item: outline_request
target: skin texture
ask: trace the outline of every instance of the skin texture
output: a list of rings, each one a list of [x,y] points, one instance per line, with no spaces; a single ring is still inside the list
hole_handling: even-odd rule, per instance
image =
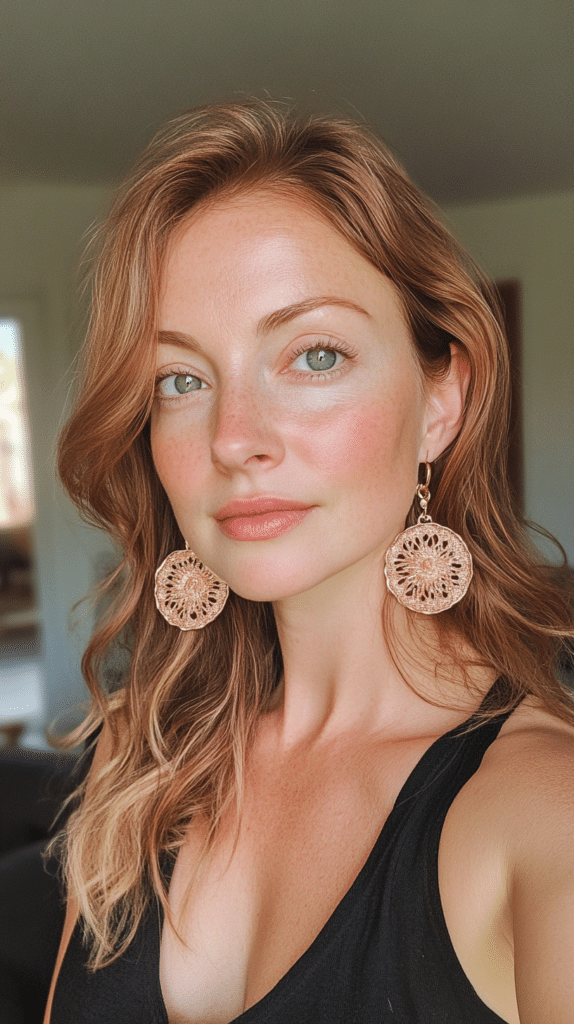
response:
[[[174,234],[165,269],[157,363],[160,382],[152,420],[152,455],[183,535],[198,557],[247,600],[272,601],[285,665],[274,708],[262,717],[247,766],[244,811],[237,841],[233,816],[224,822],[217,844],[187,901],[186,893],[204,833],[203,822],[193,822],[175,865],[169,903],[184,945],[166,923],[161,943],[160,978],[170,1024],[225,1024],[264,996],[306,950],[361,869],[405,779],[434,740],[471,716],[495,675],[475,670],[473,696],[451,669],[432,660],[433,619],[420,624],[427,646],[417,653],[415,681],[420,696],[409,689],[391,661],[380,627],[381,603],[390,599],[396,633],[409,652],[406,612],[386,592],[382,567],[385,550],[402,528],[414,494],[419,462],[435,460],[459,431],[468,367],[452,347],[450,373],[440,386],[424,386],[395,289],[324,220],[299,201],[263,191],[195,210]],[[440,838],[439,885],[446,925],[458,960],[481,999],[510,1024],[567,1024],[572,1020],[574,939],[574,731],[526,699],[509,718],[475,774],[453,801]],[[230,499],[262,494],[290,498],[318,506],[294,529],[272,540],[243,542],[224,536],[213,516]],[[316,351],[341,344],[349,351],[325,362],[334,372],[321,379]],[[55,978],[77,915],[70,901]],[[104,729],[93,768],[106,763],[110,740]],[[182,396],[175,387],[176,378],[190,387]],[[434,707],[423,696],[452,704]]]

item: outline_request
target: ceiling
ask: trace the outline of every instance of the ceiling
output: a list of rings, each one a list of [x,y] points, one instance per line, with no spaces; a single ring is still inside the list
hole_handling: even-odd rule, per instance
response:
[[[2,0],[0,7],[1,62],[0,67],[0,180],[97,184],[116,183],[162,121],[196,103],[257,95],[293,101],[304,108],[334,111],[367,120],[377,128],[419,184],[439,201],[462,201],[572,188],[574,161],[574,5],[568,0],[188,0]]]

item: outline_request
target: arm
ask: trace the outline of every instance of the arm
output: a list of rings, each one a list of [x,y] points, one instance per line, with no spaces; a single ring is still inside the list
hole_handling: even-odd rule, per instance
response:
[[[534,784],[526,789],[523,780],[513,814],[513,865],[511,901],[514,933],[516,994],[521,1024],[570,1024],[574,1019],[574,745],[570,736],[562,736],[535,755],[531,766]]]
[[[78,918],[78,907],[76,899],[70,898],[68,900],[65,920],[46,1007],[43,1024],[50,1024],[51,1011],[54,993],[57,980],[65,954]],[[87,792],[89,792],[92,780],[96,777],[99,770],[110,758],[112,749],[112,738],[108,727],[104,726],[97,743],[92,764],[89,770]]]

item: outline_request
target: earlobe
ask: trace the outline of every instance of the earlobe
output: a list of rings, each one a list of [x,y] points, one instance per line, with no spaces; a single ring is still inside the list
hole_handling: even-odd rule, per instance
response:
[[[422,439],[419,454],[419,461],[434,461],[448,446],[457,435],[463,422],[466,398],[470,377],[470,364],[462,349],[451,342],[450,347],[451,360],[448,373],[442,381],[431,385],[429,391],[425,432]]]

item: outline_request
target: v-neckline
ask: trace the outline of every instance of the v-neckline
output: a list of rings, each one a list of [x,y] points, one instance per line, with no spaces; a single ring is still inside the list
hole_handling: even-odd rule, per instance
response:
[[[402,806],[415,797],[424,784],[428,784],[427,764],[436,757],[437,748],[450,738],[455,738],[473,722],[477,713],[484,705],[499,683],[497,679],[482,701],[478,709],[466,720],[432,741],[417,761],[401,787],[389,813],[386,818],[362,867],[332,912],[310,944],[267,993],[240,1014],[230,1020],[227,1024],[256,1024],[259,1014],[268,1010],[274,1002],[279,1001],[286,985],[296,985],[298,976],[305,971],[307,964],[320,947],[327,949],[333,935],[338,934],[340,917],[345,915],[348,906],[366,885],[378,860],[381,849],[385,847],[388,834],[394,826],[397,818],[406,812]],[[163,927],[163,915],[160,909],[160,922],[158,934],[157,971],[158,1000],[164,1015],[162,1024],[170,1024],[159,978],[159,960],[161,936]],[[457,745],[446,752],[436,767],[436,771],[444,771],[447,752],[453,758],[459,749]]]

